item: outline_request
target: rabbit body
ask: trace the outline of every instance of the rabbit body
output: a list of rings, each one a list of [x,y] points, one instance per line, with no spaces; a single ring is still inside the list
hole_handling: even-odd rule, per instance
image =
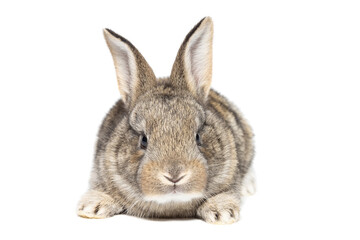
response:
[[[254,180],[251,169],[254,152],[252,130],[235,106],[214,90],[210,89],[212,60],[212,41],[213,27],[211,18],[204,18],[187,35],[177,55],[170,77],[157,79],[143,57],[130,42],[110,30],[105,30],[104,34],[114,60],[120,92],[123,98],[114,105],[105,118],[99,130],[95,158],[90,181],[90,189],[83,196],[78,205],[78,215],[87,218],[103,218],[122,213],[147,218],[186,218],[199,217],[210,223],[231,223],[238,220],[241,202],[244,197],[254,193]]]

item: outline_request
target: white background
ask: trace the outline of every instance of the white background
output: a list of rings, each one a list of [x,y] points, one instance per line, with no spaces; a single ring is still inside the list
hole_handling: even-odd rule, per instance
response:
[[[360,126],[359,95],[360,69],[360,10],[358,1],[319,1],[315,0],[287,1],[180,1],[57,1],[0,1],[0,173],[1,239],[124,239],[355,239],[359,239],[360,190]],[[210,225],[198,220],[151,221],[123,215],[103,220],[87,220],[76,216],[75,208],[80,197],[87,189],[97,131],[104,115],[119,97],[112,59],[103,38],[102,28],[110,28],[127,38],[139,49],[153,68],[157,76],[168,76],[177,51],[186,34],[203,16],[212,16],[215,25],[213,87],[238,105],[254,129],[256,145],[255,169],[257,174],[258,191],[255,196],[248,198],[242,210],[240,222],[225,226]]]

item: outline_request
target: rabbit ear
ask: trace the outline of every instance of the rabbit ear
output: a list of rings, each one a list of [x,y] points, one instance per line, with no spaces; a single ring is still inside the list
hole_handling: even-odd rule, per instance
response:
[[[148,89],[152,85],[156,82],[156,78],[151,68],[148,64],[144,58],[134,46],[126,39],[109,29],[104,29],[104,36],[113,58],[117,75],[118,85],[121,94],[124,99],[124,102],[128,105],[136,99],[140,94]]]
[[[172,70],[170,79],[173,84],[183,88],[185,87],[202,100],[206,100],[210,88],[212,76],[212,52],[213,30],[213,23],[211,17],[206,17],[199,22],[187,35],[179,50]]]

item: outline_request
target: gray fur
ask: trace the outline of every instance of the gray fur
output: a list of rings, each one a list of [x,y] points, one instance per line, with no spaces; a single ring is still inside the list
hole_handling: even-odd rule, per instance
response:
[[[90,181],[90,189],[79,202],[78,214],[83,217],[94,218],[108,217],[121,213],[147,218],[178,217],[199,217],[210,223],[232,223],[239,219],[240,204],[242,198],[241,191],[245,186],[241,183],[251,166],[254,153],[252,140],[253,136],[251,129],[236,107],[225,98],[213,90],[207,90],[211,80],[211,65],[209,68],[203,85],[196,86],[191,83],[184,67],[184,52],[193,33],[209,27],[211,31],[211,39],[205,39],[212,43],[212,22],[210,18],[205,18],[195,26],[185,39],[180,49],[169,78],[155,79],[152,71],[142,56],[130,42],[116,34],[118,40],[129,45],[137,62],[138,78],[135,89],[127,97],[125,102],[121,99],[111,109],[105,118],[99,130],[94,163]],[[163,173],[178,179],[182,173],[189,178],[182,184],[176,185],[176,191],[183,193],[202,193],[187,201],[172,201],[161,203],[146,198],[155,196],[159,198],[172,191],[173,186],[162,183],[159,179]],[[143,134],[148,138],[148,146],[145,151],[139,147]],[[201,138],[201,146],[197,146],[196,137],[197,132]]]

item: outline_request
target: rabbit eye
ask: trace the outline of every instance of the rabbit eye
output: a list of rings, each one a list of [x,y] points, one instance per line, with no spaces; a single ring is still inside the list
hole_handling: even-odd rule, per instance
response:
[[[201,142],[199,134],[196,134],[196,142],[198,146],[201,146]]]
[[[144,135],[142,135],[141,140],[140,146],[142,149],[146,149],[148,144],[148,141],[146,136]]]

